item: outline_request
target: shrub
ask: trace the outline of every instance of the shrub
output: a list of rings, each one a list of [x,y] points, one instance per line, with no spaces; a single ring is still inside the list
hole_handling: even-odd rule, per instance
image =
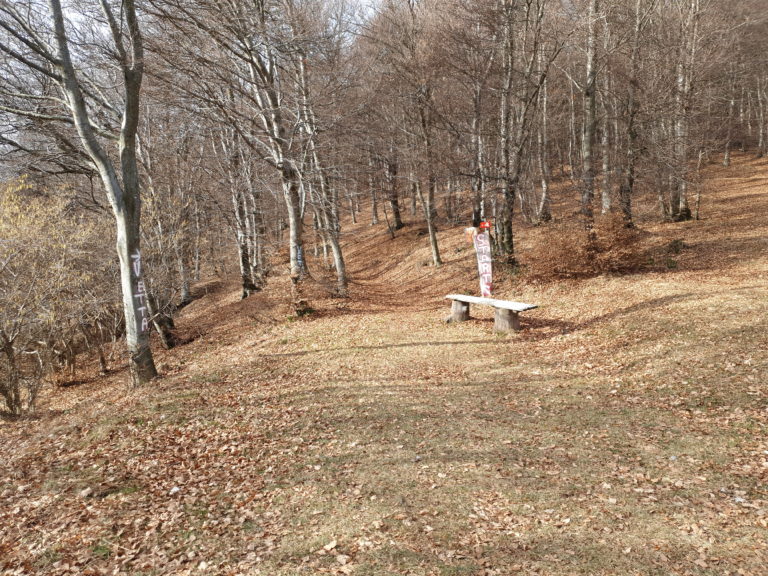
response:
[[[117,301],[116,282],[112,281],[115,265],[109,247],[103,243],[104,232],[97,217],[75,215],[67,210],[67,200],[61,195],[34,188],[22,178],[0,185],[0,410],[16,416],[32,410],[44,376],[50,371],[58,358],[66,358],[71,365],[73,355],[79,351],[75,344],[84,337],[85,331]]]
[[[557,278],[589,277],[607,273],[626,273],[638,270],[643,266],[644,260],[639,241],[641,236],[637,230],[626,226],[620,215],[607,215],[598,217],[592,230],[585,229],[581,223],[565,223],[552,226],[539,238],[531,253],[527,268],[530,274],[538,279]]]

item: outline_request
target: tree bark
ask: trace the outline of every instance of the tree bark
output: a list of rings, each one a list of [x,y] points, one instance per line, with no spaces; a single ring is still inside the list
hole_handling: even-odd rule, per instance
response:
[[[729,100],[726,134],[725,148],[723,158],[723,166],[728,167],[731,163],[731,146],[733,135],[733,128],[735,108],[736,103],[735,100],[736,96],[735,95],[736,82],[735,73],[732,72]]]
[[[479,227],[481,221],[485,219],[485,177],[484,154],[484,141],[482,131],[482,96],[484,84],[476,80],[473,93],[473,113],[472,124],[473,168],[472,186],[473,198],[472,221],[473,227]]]
[[[9,338],[6,334],[0,332],[0,346],[5,356],[8,367],[4,382],[0,384],[0,391],[5,401],[7,409],[12,415],[17,416],[22,413],[22,404],[20,382],[20,376],[16,359],[16,352],[13,342],[13,338]]]
[[[320,195],[319,204],[320,224],[325,229],[327,242],[331,247],[337,280],[336,292],[340,296],[347,296],[348,281],[345,262],[339,241],[340,223],[338,208],[338,194],[321,162],[317,142],[318,137],[317,121],[311,104],[311,100],[305,54],[300,54],[298,66],[298,77],[302,103],[303,126],[307,136],[307,144],[311,165],[314,169]]]
[[[676,71],[674,143],[675,171],[670,204],[672,219],[676,221],[690,220],[692,216],[688,201],[690,116],[693,94],[693,77],[696,60],[698,37],[698,26],[700,15],[700,0],[685,0],[685,10],[681,12],[681,43],[677,58]]]
[[[591,229],[594,219],[594,189],[595,171],[593,161],[594,142],[596,127],[596,89],[597,69],[595,60],[596,56],[596,42],[595,23],[597,16],[598,0],[590,0],[587,18],[588,24],[586,74],[583,96],[583,110],[582,151],[582,182],[581,211],[586,220],[587,227]]]
[[[422,206],[427,224],[433,263],[436,268],[441,266],[442,262],[439,250],[436,227],[434,223],[434,210],[433,210],[435,186],[434,176],[430,176],[430,181],[428,184],[428,190],[426,199],[421,189],[420,183],[415,182],[415,189]]]
[[[619,191],[619,202],[622,216],[627,226],[633,226],[632,201],[634,190],[636,161],[637,163],[638,134],[636,126],[636,118],[640,109],[637,93],[639,66],[640,35],[646,18],[641,14],[642,0],[636,0],[635,7],[635,19],[630,56],[628,85],[627,90],[627,121],[626,130],[627,144],[626,159]]]
[[[758,106],[758,146],[757,157],[762,158],[766,153],[767,148],[766,141],[766,134],[765,93],[765,80],[761,78],[757,79],[756,95]]]
[[[368,184],[371,201],[371,225],[374,226],[379,223],[378,202],[378,198],[376,190],[376,186],[375,167],[373,155],[369,153],[368,160]]]
[[[497,238],[500,252],[505,255],[506,259],[510,265],[515,265],[514,246],[514,235],[512,225],[516,188],[513,182],[512,157],[512,135],[511,104],[514,69],[514,33],[513,29],[514,15],[514,3],[505,0],[501,5],[502,13],[502,82],[500,94],[500,129],[502,194],[503,198],[502,210],[497,224],[499,231]]]
[[[389,185],[389,202],[393,217],[392,229],[399,230],[404,227],[401,214],[397,181],[398,169],[397,160],[386,159],[386,178]]]
[[[543,222],[548,222],[552,219],[549,192],[549,184],[551,177],[551,172],[549,164],[548,145],[548,98],[547,81],[545,80],[541,88],[539,106],[541,110],[540,121],[537,133],[537,156],[541,189],[541,197],[536,210],[536,219],[538,223]]]
[[[243,193],[239,190],[232,190],[232,197],[235,219],[236,236],[239,258],[238,257],[241,280],[241,298],[244,299],[261,289],[254,281],[252,274],[252,267],[250,245],[246,223],[247,217],[247,210]]]

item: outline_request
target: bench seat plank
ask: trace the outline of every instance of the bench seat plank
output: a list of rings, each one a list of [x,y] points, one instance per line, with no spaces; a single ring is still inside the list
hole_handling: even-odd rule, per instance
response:
[[[514,311],[515,312],[521,312],[537,308],[537,305],[523,303],[505,300],[457,294],[449,294],[444,298],[467,303],[487,305],[496,308]]]

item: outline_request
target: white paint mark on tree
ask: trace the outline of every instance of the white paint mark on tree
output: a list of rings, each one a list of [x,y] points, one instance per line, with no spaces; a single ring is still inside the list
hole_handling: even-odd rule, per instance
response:
[[[150,317],[147,302],[147,293],[145,284],[141,277],[142,268],[140,251],[136,250],[131,256],[133,272],[136,278],[137,284],[137,288],[134,297],[137,301],[136,312],[137,324],[140,328],[140,332],[144,333],[149,330],[150,324]]]

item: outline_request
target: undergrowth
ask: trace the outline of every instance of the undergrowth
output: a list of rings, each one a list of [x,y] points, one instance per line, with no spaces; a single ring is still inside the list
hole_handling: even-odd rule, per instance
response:
[[[553,225],[548,234],[541,237],[533,247],[527,267],[529,274],[537,279],[584,278],[609,273],[627,273],[641,270],[647,260],[640,243],[640,232],[634,228],[627,227],[620,215],[607,215],[596,218],[594,227],[589,229],[578,223],[564,222]]]

